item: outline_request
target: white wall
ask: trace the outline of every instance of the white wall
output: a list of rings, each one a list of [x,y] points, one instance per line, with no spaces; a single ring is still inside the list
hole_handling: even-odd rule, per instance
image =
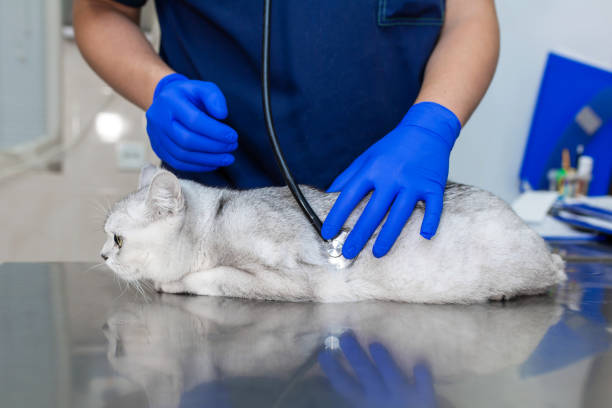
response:
[[[501,53],[497,72],[490,89],[480,106],[461,134],[452,154],[450,176],[452,180],[476,185],[491,191],[510,201],[518,195],[518,176],[541,78],[548,52],[552,50],[606,68],[612,68],[612,0],[496,0],[501,29]]]
[[[59,98],[60,60],[59,52],[60,38],[60,7],[58,1],[30,0],[0,2],[0,50],[2,54],[2,62],[0,66],[0,150],[18,145],[23,143],[57,138],[59,134],[59,110],[57,102]]]

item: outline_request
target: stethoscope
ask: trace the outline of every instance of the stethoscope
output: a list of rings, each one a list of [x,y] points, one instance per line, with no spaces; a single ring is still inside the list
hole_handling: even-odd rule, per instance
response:
[[[285,182],[302,211],[313,227],[321,238],[326,243],[328,253],[330,257],[330,262],[338,268],[343,268],[351,264],[346,259],[342,257],[342,246],[347,235],[347,231],[343,230],[340,234],[331,240],[325,240],[321,234],[322,222],[310,205],[294,179],[288,167],[278,141],[274,127],[271,111],[269,89],[270,33],[270,18],[271,0],[264,0],[264,12],[262,44],[262,66],[261,79],[263,108],[266,125],[270,143],[280,171]]]
[[[329,241],[325,240],[321,235],[322,222],[310,205],[292,176],[279,145],[273,123],[270,105],[269,86],[269,72],[270,16],[271,0],[264,0],[264,13],[262,47],[262,73],[261,77],[263,108],[268,135],[279,169],[285,182],[289,188],[294,198],[304,214],[323,241],[327,244],[327,250],[329,257],[329,261],[339,269],[349,266],[353,263],[342,256],[342,245],[347,235],[344,230],[336,237]],[[318,355],[323,347],[318,347],[310,356],[292,375],[288,384],[278,398],[273,407],[280,406],[281,402],[300,378],[316,364]]]

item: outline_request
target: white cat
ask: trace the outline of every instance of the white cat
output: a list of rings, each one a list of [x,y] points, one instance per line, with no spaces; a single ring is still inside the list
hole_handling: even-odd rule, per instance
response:
[[[505,202],[489,193],[471,186],[449,183],[445,191],[444,208],[437,235],[428,242],[418,234],[424,211],[421,203],[417,206],[394,246],[384,258],[374,258],[371,252],[377,232],[358,257],[344,269],[337,268],[328,254],[327,247],[305,218],[286,187],[272,187],[241,191],[208,187],[186,180],[180,180],[167,171],[149,167],[142,171],[139,189],[114,205],[105,223],[107,238],[101,253],[108,266],[122,278],[129,281],[150,280],[163,292],[276,300],[333,302],[356,301],[370,299],[430,303],[469,303],[541,293],[566,279],[563,262],[559,256],[550,253],[544,241],[518,218]],[[315,211],[324,219],[337,196],[304,186],[303,191]],[[344,226],[351,229],[367,201],[366,197]]]

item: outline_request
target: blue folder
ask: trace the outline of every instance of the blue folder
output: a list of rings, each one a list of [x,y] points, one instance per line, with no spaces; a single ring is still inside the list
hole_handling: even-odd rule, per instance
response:
[[[594,158],[593,178],[589,190],[589,195],[604,195],[609,193],[612,176],[612,72],[610,72],[551,53],[545,69],[534,114],[520,174],[520,181],[528,183],[533,189],[548,189],[547,173],[550,168],[561,168],[561,152],[565,147],[570,150],[574,167],[576,147],[581,144],[584,146],[584,154]]]

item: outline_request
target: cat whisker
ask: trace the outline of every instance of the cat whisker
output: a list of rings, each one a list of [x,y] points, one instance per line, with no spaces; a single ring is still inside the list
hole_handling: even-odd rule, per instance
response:
[[[96,199],[92,198],[90,198],[88,204],[93,207],[94,207],[95,210],[102,212],[106,212],[108,209],[101,203]]]
[[[120,280],[118,281],[119,285],[118,285],[121,291],[120,294],[112,300],[113,303],[120,299],[126,291],[129,285],[125,284],[127,285],[121,290],[121,286],[120,281],[122,280]]]
[[[94,216],[96,217],[91,217],[91,218],[88,223],[89,230],[93,232],[98,232],[103,231],[104,226],[105,222],[105,217],[101,216]]]
[[[110,214],[112,208],[112,204],[109,200],[109,198],[108,196],[104,196],[105,203],[104,208],[105,206],[105,215]]]
[[[118,277],[116,273],[113,273],[113,278],[114,282],[118,284],[119,288],[121,289],[120,279]]]
[[[94,270],[103,266],[105,266],[105,264],[104,262],[100,262],[90,267],[85,271],[86,273]]]
[[[96,212],[91,214],[90,213],[90,218],[91,222],[100,223],[104,224],[103,223],[105,219],[105,215],[104,214],[100,214],[96,209]]]
[[[142,280],[141,283],[143,287],[144,288],[149,290],[150,291],[155,292],[155,289],[153,285],[150,281]]]
[[[101,223],[103,224],[107,217],[110,211],[110,208],[108,204],[108,200],[106,197],[105,199],[107,203],[106,205],[94,199],[90,200],[89,204],[93,210],[91,214],[91,220],[97,225]]]
[[[142,287],[140,282],[139,281],[135,281],[134,284],[134,286],[137,292],[141,294],[145,303],[148,303],[150,299],[148,297]]]

